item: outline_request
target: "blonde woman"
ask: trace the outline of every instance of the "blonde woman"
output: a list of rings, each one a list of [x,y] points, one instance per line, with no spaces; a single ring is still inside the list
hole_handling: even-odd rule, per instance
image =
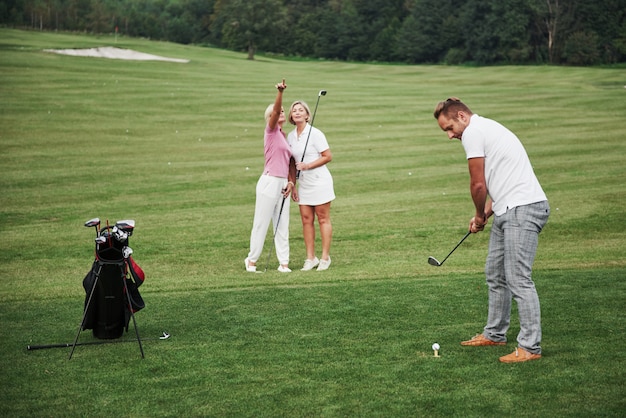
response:
[[[275,86],[278,92],[274,103],[268,106],[265,112],[265,119],[267,123],[264,136],[264,148],[265,162],[263,172],[256,185],[256,196],[255,211],[250,240],[250,251],[244,261],[247,272],[256,272],[257,261],[261,255],[268,230],[271,221],[273,225],[272,233],[277,257],[279,262],[278,272],[287,273],[292,272],[289,268],[289,196],[293,191],[295,180],[295,163],[282,126],[286,119],[285,112],[282,106],[282,100],[283,92],[287,87],[284,80]]]
[[[309,124],[311,114],[309,106],[304,101],[296,101],[291,105],[289,115],[289,122],[297,127],[288,136],[288,141],[296,164],[296,168],[299,172],[298,189],[293,191],[292,197],[299,205],[303,229],[303,233],[306,250],[306,259],[303,266],[302,271],[309,271],[316,267],[318,271],[327,270],[331,264],[330,249],[332,238],[332,227],[330,215],[331,203],[335,198],[332,176],[327,166],[332,159],[330,148],[323,132]],[[315,220],[316,216],[318,221],[322,245],[321,259],[315,256]]]

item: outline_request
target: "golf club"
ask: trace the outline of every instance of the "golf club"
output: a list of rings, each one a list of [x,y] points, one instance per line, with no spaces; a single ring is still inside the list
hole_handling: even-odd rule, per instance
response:
[[[89,220],[83,225],[86,227],[95,227],[96,229],[96,236],[97,238],[100,234],[100,219],[98,218],[94,218]]]
[[[127,246],[124,246],[122,249],[122,254],[124,259],[128,259],[133,253],[133,249]]]
[[[117,227],[128,234],[128,236],[131,236],[135,226],[135,221],[133,220],[120,220],[116,222],[115,226]]]
[[[130,342],[137,342],[137,339],[124,339],[122,340],[107,340],[95,341],[76,343],[75,346],[88,345],[95,345],[108,344]],[[28,345],[26,350],[30,351],[42,349],[57,348],[61,348],[72,347],[75,345],[72,343],[62,343],[60,344],[38,345]],[[155,340],[157,339],[162,340],[169,339],[171,335],[164,331],[163,334],[157,338],[142,338],[142,341],[151,340]]]
[[[274,225],[274,229],[272,242],[271,247],[268,253],[268,256],[264,272],[266,272],[268,268],[271,255],[272,252],[274,247],[275,239],[278,227],[281,217],[286,198],[288,197],[284,196],[283,197],[283,198],[280,209],[276,224]]]
[[[316,104],[312,118],[310,124],[310,129],[307,136],[307,139],[305,143],[304,149],[300,163],[301,162],[302,163],[304,159],[309,140],[310,136],[313,126],[315,117],[319,102],[321,96],[325,96],[328,92],[325,90],[320,90],[318,94],[318,96]],[[296,173],[296,179],[299,179],[300,171],[299,169]]]
[[[438,260],[431,256],[429,256],[428,261],[429,264],[438,267],[442,265],[448,258],[461,244],[471,233],[469,230],[466,234],[458,243],[446,257],[440,263]]]
[[[106,223],[106,225],[105,229],[107,233],[107,242],[109,243],[109,247],[112,247],[113,244],[111,238],[111,229],[109,226],[109,221],[107,218]]]
[[[113,226],[112,233],[115,239],[119,242],[123,242],[127,241],[129,234],[123,230],[117,227],[117,225]]]

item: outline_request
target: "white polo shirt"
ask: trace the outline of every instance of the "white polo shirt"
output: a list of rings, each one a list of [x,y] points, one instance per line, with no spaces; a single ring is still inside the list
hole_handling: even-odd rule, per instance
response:
[[[485,157],[485,177],[489,195],[493,202],[493,210],[496,216],[502,215],[510,208],[548,200],[536,177],[528,156],[522,144],[515,134],[497,122],[474,114],[471,119],[462,136],[462,143],[466,153],[467,159]]]

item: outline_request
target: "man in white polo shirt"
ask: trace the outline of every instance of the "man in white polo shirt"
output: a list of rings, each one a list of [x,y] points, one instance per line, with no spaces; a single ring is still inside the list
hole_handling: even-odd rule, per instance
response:
[[[467,346],[500,346],[506,344],[506,334],[509,328],[512,299],[516,301],[519,313],[520,331],[517,338],[518,346],[513,353],[499,358],[501,362],[510,363],[539,359],[541,355],[541,325],[539,300],[531,274],[538,243],[538,236],[548,219],[550,212],[548,201],[537,179],[525,149],[515,134],[497,122],[474,114],[459,98],[450,98],[437,104],[434,113],[440,127],[450,138],[460,139],[465,150],[470,174],[470,190],[476,213],[470,220],[469,229],[473,234],[483,230],[490,216],[494,215],[485,270],[489,293],[489,306],[487,323],[482,333],[460,344]]]

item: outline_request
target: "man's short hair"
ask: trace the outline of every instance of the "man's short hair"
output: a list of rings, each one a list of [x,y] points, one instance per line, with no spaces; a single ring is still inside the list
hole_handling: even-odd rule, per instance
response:
[[[436,106],[433,114],[434,114],[435,119],[439,119],[442,114],[446,117],[451,118],[456,121],[457,118],[457,114],[459,111],[463,111],[469,114],[473,114],[472,113],[468,106],[463,103],[459,98],[455,97],[451,97],[443,101],[439,102]]]

